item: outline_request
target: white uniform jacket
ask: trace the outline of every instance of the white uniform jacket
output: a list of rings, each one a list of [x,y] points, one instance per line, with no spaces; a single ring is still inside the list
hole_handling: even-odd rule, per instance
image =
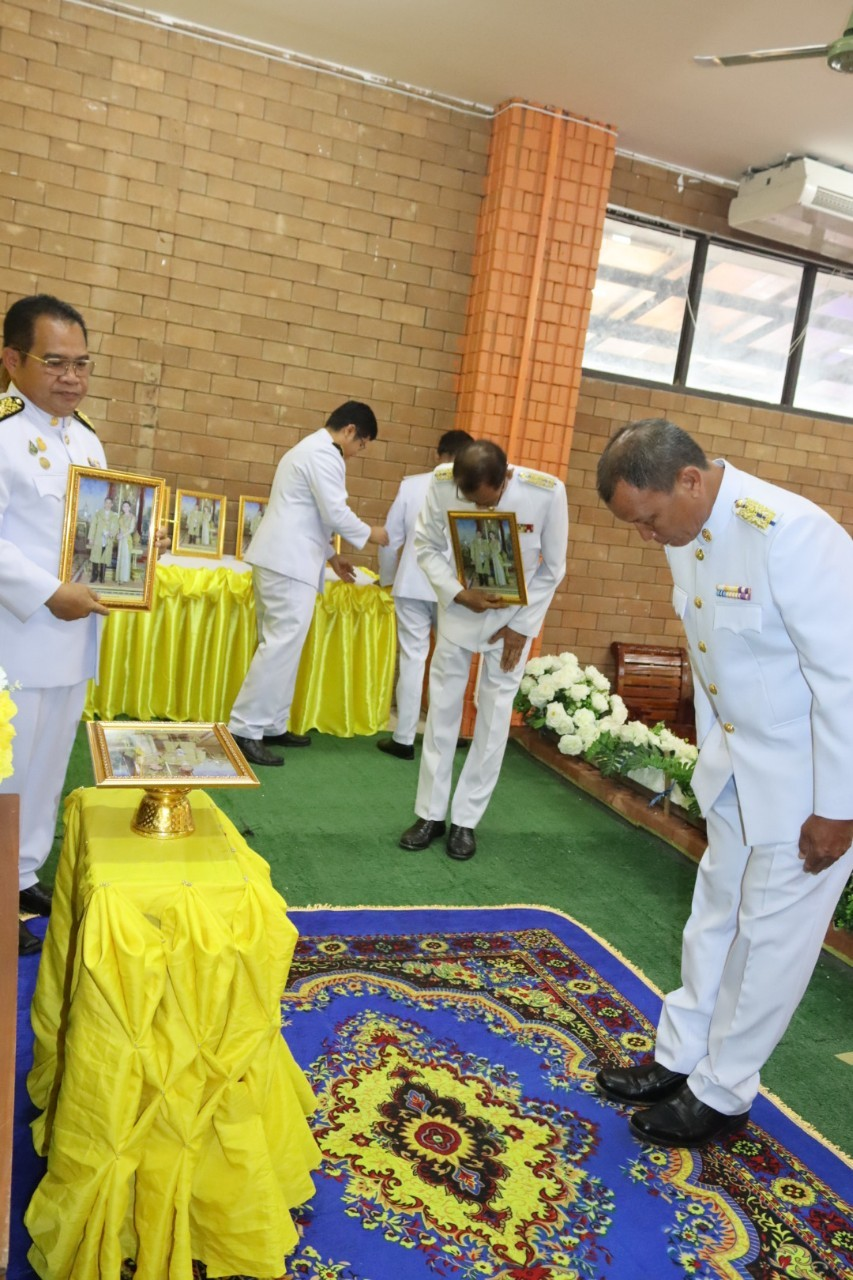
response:
[[[849,819],[853,814],[853,540],[825,511],[805,499],[719,462],[726,469],[709,521],[689,546],[666,549],[674,580],[673,602],[686,630],[695,682],[699,757],[693,782],[706,812],[728,775],[734,775],[748,845],[796,841],[802,822],[813,812],[826,818]]]
[[[323,591],[325,563],[331,553],[330,540],[333,533],[338,533],[349,543],[360,550],[368,541],[370,526],[356,516],[347,503],[344,458],[324,427],[303,439],[285,454],[278,465],[263,519],[249,546],[245,558],[251,564],[313,586],[319,591]]]
[[[97,614],[71,622],[56,619],[44,604],[62,584],[58,576],[69,465],[106,467],[104,450],[93,430],[75,415],[57,419],[36,407],[12,385],[0,401],[0,662],[11,681],[18,681],[25,688],[52,688],[72,685],[96,675],[98,630]]]
[[[418,564],[414,546],[414,535],[417,519],[433,477],[433,471],[404,477],[388,514],[385,526],[389,537],[389,546],[379,548],[378,555],[381,586],[393,585],[394,594],[402,598],[422,600],[435,603],[436,595]],[[449,543],[445,552],[450,563],[451,554]],[[397,554],[403,547],[398,563]]]
[[[489,647],[489,637],[506,625],[524,636],[537,636],[555,591],[565,574],[568,531],[568,512],[565,486],[553,476],[526,468],[514,467],[496,511],[515,512],[527,592],[527,604],[476,613],[453,601],[462,588],[454,569],[448,561],[446,549],[449,537],[447,511],[462,511],[482,514],[476,506],[459,498],[451,465],[436,468],[418,519],[414,540],[418,563],[433,587],[438,600],[438,632],[465,649],[475,653]]]

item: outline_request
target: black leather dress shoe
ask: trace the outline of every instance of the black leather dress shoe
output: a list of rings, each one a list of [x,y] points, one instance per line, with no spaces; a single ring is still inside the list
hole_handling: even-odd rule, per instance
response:
[[[264,766],[280,766],[284,765],[284,759],[269,751],[262,740],[255,740],[242,737],[236,735],[232,735],[236,744],[247,760],[253,764]]]
[[[632,1115],[629,1124],[632,1133],[643,1142],[669,1147],[699,1147],[745,1126],[750,1112],[732,1116],[722,1113],[699,1101],[686,1084],[668,1099]]]
[[[476,849],[476,839],[473,829],[456,825],[451,823],[446,845],[447,855],[456,860],[467,860],[474,856]]]
[[[285,732],[274,735],[264,735],[264,744],[271,745],[298,748],[312,746],[312,740],[310,735],[296,734],[286,730]]]
[[[599,1092],[611,1100],[636,1104],[649,1104],[659,1102],[677,1091],[685,1082],[687,1078],[685,1074],[672,1071],[657,1063],[653,1063],[625,1068],[604,1068],[595,1075],[595,1082]]]
[[[37,882],[32,886],[19,892],[19,907],[22,912],[46,917],[50,915],[52,904],[53,890]]]
[[[431,844],[433,840],[443,835],[446,829],[444,820],[430,820],[418,818],[415,823],[404,832],[399,841],[399,846],[404,849],[418,851],[425,849]]]
[[[19,920],[19,933],[18,956],[27,956],[36,954],[42,949],[42,944],[41,939],[34,934],[27,926],[25,922]]]
[[[414,760],[414,748],[413,744],[404,744],[396,742],[392,737],[380,740],[376,745],[380,751],[400,759],[407,760]]]

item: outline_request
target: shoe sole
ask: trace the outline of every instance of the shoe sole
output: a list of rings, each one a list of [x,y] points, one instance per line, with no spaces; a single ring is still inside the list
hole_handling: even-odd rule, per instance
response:
[[[713,1133],[707,1136],[690,1140],[662,1135],[658,1137],[653,1137],[636,1128],[633,1123],[633,1116],[629,1122],[629,1127],[634,1137],[644,1144],[672,1148],[693,1149],[703,1147],[745,1127],[749,1119],[749,1112],[744,1115],[732,1117],[728,1122],[715,1129]]]
[[[473,849],[469,852],[456,852],[448,848],[446,850],[447,856],[454,860],[461,861],[469,860],[476,854],[476,849]]]

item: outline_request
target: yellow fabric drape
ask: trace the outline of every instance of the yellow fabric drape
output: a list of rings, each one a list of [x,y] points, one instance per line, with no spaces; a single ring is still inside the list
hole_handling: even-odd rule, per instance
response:
[[[41,1113],[33,1126],[35,1146],[49,1163],[24,1218],[33,1240],[28,1259],[43,1280],[115,1280],[124,1257],[137,1259],[137,1280],[186,1277],[194,1257],[206,1263],[209,1277],[238,1274],[278,1277],[298,1238],[288,1210],[311,1196],[319,1153],[305,1118],[313,1108],[312,1093],[280,1034],[280,1002],[297,936],[282,899],[271,886],[268,865],[250,849],[205,792],[191,792],[196,832],[179,840],[159,841],[131,833],[130,821],[142,792],[87,789],[76,790],[66,801],[66,833],[32,1011],[36,1050],[27,1088]]]
[[[251,573],[158,565],[151,612],[114,611],[105,622],[97,685],[90,686],[84,717],[112,720],[122,713],[139,720],[165,719],[210,722],[226,720],[249,666],[257,638]],[[313,622],[302,656],[290,721],[291,730],[302,733],[312,728],[341,737],[375,734],[387,724],[393,686],[396,640],[393,598],[386,589],[333,582],[317,598]]]

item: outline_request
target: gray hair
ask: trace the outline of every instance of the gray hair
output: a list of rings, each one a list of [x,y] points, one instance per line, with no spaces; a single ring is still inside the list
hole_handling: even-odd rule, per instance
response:
[[[671,493],[679,473],[689,465],[706,471],[711,466],[702,448],[686,431],[666,419],[646,419],[625,425],[608,442],[599,460],[597,468],[597,491],[602,500],[608,505],[620,480],[637,489]]]

